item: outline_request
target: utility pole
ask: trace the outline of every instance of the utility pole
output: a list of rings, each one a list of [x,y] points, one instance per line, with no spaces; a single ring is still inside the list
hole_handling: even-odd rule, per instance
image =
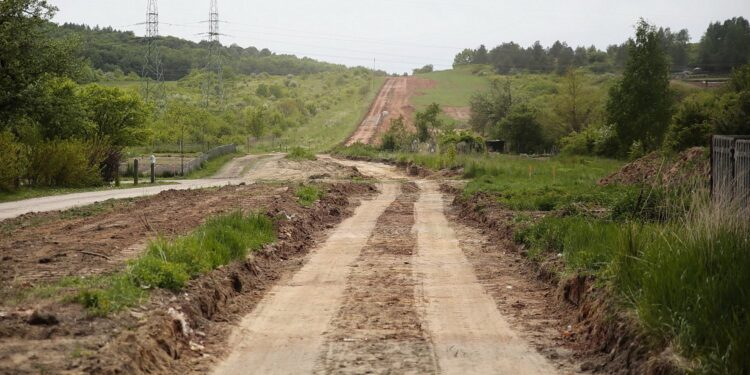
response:
[[[215,96],[219,106],[223,106],[224,100],[223,77],[223,72],[221,54],[221,48],[219,26],[218,0],[211,0],[210,4],[208,41],[208,56],[206,68],[206,80],[204,88],[204,105],[207,107],[211,106],[212,96]],[[216,82],[214,84],[214,74],[216,78]]]
[[[147,19],[146,23],[147,29],[145,38],[147,45],[142,75],[144,95],[146,101],[153,100],[158,106],[162,107],[165,105],[166,95],[164,84],[163,69],[158,46],[159,32],[159,17],[157,0],[148,0]]]

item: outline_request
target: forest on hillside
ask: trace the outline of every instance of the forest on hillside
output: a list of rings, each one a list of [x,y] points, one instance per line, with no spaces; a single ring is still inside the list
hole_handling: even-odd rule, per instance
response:
[[[455,56],[454,66],[474,64],[488,64],[493,66],[498,73],[504,74],[518,72],[546,73],[553,72],[563,74],[571,67],[585,67],[596,73],[619,72],[623,70],[628,59],[628,45],[632,40],[609,46],[604,51],[592,46],[588,47],[582,46],[574,47],[558,40],[551,47],[544,47],[538,42],[526,48],[514,42],[507,42],[490,49],[483,45],[476,49],[466,49]],[[736,67],[746,64],[750,61],[750,23],[744,17],[737,17],[723,21],[710,24],[698,43],[692,43],[688,30],[684,29],[674,32],[669,28],[660,28],[656,30],[662,47],[670,60],[670,72],[682,72],[688,69],[699,68],[701,72],[726,74]]]
[[[87,62],[88,67],[81,79],[92,82],[108,77],[116,79],[122,79],[128,76],[135,78],[141,75],[147,46],[145,38],[137,36],[132,31],[120,31],[110,27],[92,27],[84,25],[68,24],[58,25],[47,21],[45,25],[45,32],[53,39],[67,41],[76,46],[76,55]],[[266,48],[260,49],[253,47],[244,48],[234,44],[220,48],[226,75],[267,73],[273,75],[308,74],[347,69],[345,66],[323,62],[308,58],[299,58],[293,55],[277,54]],[[203,69],[207,62],[208,41],[195,42],[170,36],[159,37],[158,44],[166,81],[173,81],[186,77],[193,69]]]

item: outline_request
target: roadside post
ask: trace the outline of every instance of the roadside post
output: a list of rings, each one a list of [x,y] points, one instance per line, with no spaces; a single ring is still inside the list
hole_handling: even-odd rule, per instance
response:
[[[138,159],[134,159],[134,166],[133,170],[134,178],[134,185],[138,185],[139,173],[139,164],[138,166],[139,161]]]
[[[155,171],[156,159],[155,155],[151,155],[150,158],[150,162],[151,180],[151,184],[154,184],[155,182]]]

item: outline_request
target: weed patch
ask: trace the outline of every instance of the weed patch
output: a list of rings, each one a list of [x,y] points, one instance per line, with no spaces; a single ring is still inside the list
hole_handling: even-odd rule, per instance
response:
[[[293,147],[287,155],[286,158],[290,160],[300,161],[307,160],[315,160],[317,159],[314,153],[307,149],[300,147]]]
[[[249,252],[259,249],[264,245],[272,242],[277,238],[272,220],[261,214],[244,214],[240,211],[210,219],[191,234],[171,241],[161,238],[150,243],[145,254],[129,263],[126,271],[113,275],[89,279],[76,279],[66,282],[72,286],[78,286],[79,290],[73,300],[83,305],[94,315],[103,316],[141,302],[148,294],[149,289],[159,288],[177,291],[185,287],[189,280],[233,261],[245,258]]]
[[[298,202],[304,207],[308,207],[312,206],[315,202],[319,200],[324,196],[324,192],[319,188],[310,184],[305,186],[301,186],[296,189],[295,194],[298,198]]]

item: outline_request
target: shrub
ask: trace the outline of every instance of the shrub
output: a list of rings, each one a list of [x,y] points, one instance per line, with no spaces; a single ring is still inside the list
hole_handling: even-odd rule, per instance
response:
[[[24,174],[27,160],[27,149],[25,145],[18,143],[13,135],[9,132],[0,132],[0,166],[0,191],[13,191],[18,187],[20,180]]]
[[[294,147],[288,154],[286,157],[288,159],[297,161],[308,160],[316,160],[316,157],[311,151],[301,147]]]
[[[92,141],[68,140],[56,140],[54,141],[41,142],[32,146],[30,151],[29,164],[27,171],[27,178],[31,186],[60,187],[83,187],[100,185],[102,181],[100,173],[100,166],[108,156],[103,154],[103,150]]]
[[[709,144],[709,140],[712,129],[711,125],[712,118],[712,114],[715,110],[713,101],[710,97],[706,98],[702,96],[692,96],[681,103],[670,127],[665,140],[665,149],[676,152],[695,146],[705,146]]]

